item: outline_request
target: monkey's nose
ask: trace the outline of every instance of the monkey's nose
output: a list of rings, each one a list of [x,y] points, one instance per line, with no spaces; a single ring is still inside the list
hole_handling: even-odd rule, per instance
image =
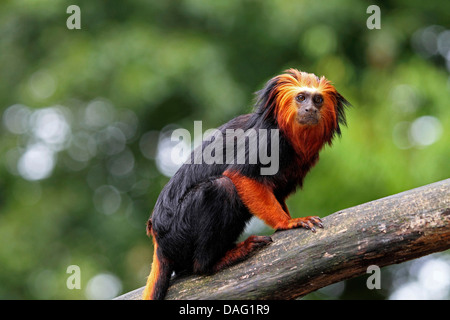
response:
[[[313,107],[307,107],[304,109],[306,113],[317,114],[318,111],[317,108]]]

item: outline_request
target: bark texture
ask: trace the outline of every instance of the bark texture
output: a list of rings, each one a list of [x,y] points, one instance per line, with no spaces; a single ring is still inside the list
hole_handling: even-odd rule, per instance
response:
[[[276,232],[272,235],[273,243],[259,251],[249,259],[211,276],[184,276],[172,280],[166,299],[291,299],[298,298],[325,286],[366,273],[367,267],[372,264],[381,267],[417,258],[431,253],[450,249],[450,178],[439,182],[339,211],[322,219],[324,225],[323,229],[318,228],[316,233],[303,229],[298,229]],[[143,287],[118,297],[117,299],[140,299]]]

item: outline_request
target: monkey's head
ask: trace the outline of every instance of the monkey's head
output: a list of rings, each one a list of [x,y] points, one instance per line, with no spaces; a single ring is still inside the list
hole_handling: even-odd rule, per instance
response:
[[[349,103],[324,76],[320,78],[313,74],[299,71],[295,69],[289,69],[284,73],[269,80],[264,89],[258,92],[258,99],[255,112],[260,114],[266,119],[273,119],[281,130],[297,150],[301,151],[303,155],[310,156],[318,152],[324,143],[330,144],[335,135],[341,135],[340,125],[346,125],[344,109]]]

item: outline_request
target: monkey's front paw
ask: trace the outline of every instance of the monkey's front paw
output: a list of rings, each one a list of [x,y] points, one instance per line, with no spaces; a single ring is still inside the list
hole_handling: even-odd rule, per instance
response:
[[[313,232],[316,232],[316,229],[314,225],[319,226],[317,227],[323,228],[322,220],[317,216],[307,216],[309,217],[296,218],[288,220],[287,224],[276,229],[281,230],[283,230],[295,228],[301,228],[309,229]]]

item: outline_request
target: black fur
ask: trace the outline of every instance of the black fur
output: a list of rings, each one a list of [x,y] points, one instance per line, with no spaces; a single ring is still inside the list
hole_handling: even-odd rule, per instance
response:
[[[229,250],[234,247],[235,242],[252,216],[240,199],[234,185],[228,177],[221,175],[227,170],[239,171],[244,175],[276,184],[290,186],[279,191],[281,199],[294,190],[296,182],[286,183],[289,178],[279,174],[272,176],[260,176],[261,163],[253,164],[193,164],[195,150],[191,156],[191,164],[183,164],[163,189],[157,201],[151,218],[157,242],[164,255],[174,262],[174,271],[185,271],[201,273],[209,273],[216,262]],[[253,113],[237,117],[218,129],[225,135],[225,130],[241,128],[245,131],[250,128],[276,128],[267,121],[262,122]],[[280,134],[280,154],[287,156],[280,158],[280,167],[289,165],[293,160],[294,153],[287,141]],[[203,149],[212,142],[206,140],[199,148]],[[224,146],[223,151],[223,158],[225,163],[226,151]],[[246,163],[248,159],[248,150],[247,148]]]
[[[154,236],[162,255],[170,262],[171,268],[177,272],[185,271],[199,273],[210,273],[217,262],[224,256],[226,252],[235,246],[235,242],[252,216],[239,197],[234,185],[228,177],[223,175],[226,170],[236,171],[243,175],[257,180],[267,185],[274,186],[274,194],[284,209],[286,197],[302,184],[303,178],[318,159],[318,155],[308,161],[303,161],[294,150],[290,142],[279,130],[279,169],[276,174],[263,176],[259,173],[263,166],[258,158],[257,164],[248,164],[248,147],[246,151],[246,164],[225,164],[226,155],[225,144],[223,151],[223,164],[193,164],[196,151],[191,154],[191,164],[184,163],[163,189],[155,205],[151,218],[151,223]],[[278,129],[276,117],[273,113],[276,97],[277,77],[267,83],[264,89],[259,91],[254,113],[238,116],[219,128],[224,137],[226,129],[255,129],[258,134],[258,129]],[[348,102],[338,93],[336,97],[337,102],[336,109],[339,121],[333,134],[340,134],[339,124],[345,124],[344,107]],[[198,148],[203,149],[215,141],[205,141]],[[270,140],[266,148],[270,150]]]

